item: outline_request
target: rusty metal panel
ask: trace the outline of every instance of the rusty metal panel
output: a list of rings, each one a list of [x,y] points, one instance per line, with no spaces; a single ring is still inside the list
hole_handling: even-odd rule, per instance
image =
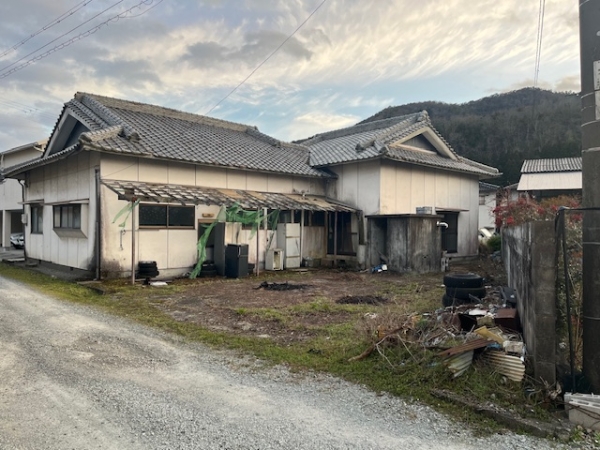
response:
[[[440,356],[450,356],[466,352],[485,347],[492,342],[488,340],[483,338],[478,338],[467,342],[458,346],[453,347],[444,351],[440,353]]]
[[[492,365],[497,372],[514,381],[519,382],[523,379],[525,372],[525,366],[522,359],[520,357],[508,355],[502,351],[488,351],[483,355],[483,359]]]

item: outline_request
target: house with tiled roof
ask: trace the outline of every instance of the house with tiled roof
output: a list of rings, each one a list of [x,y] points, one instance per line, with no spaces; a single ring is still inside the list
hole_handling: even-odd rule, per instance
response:
[[[26,187],[24,202],[27,216],[44,219],[29,222],[26,228],[27,256],[32,259],[101,274],[108,273],[126,275],[140,261],[155,261],[162,276],[181,275],[191,270],[198,258],[196,244],[206,225],[215,221],[222,207],[235,205],[250,211],[281,210],[280,220],[294,222],[301,225],[303,240],[295,239],[287,250],[297,267],[303,257],[321,257],[325,214],[337,211],[349,213],[355,210],[325,197],[327,183],[336,179],[332,173],[309,165],[309,150],[304,146],[282,142],[260,132],[254,127],[145,104],[78,92],[64,107],[52,133],[42,158],[8,167],[3,176],[21,180]],[[265,251],[276,244],[275,233],[261,230],[256,236],[237,223],[232,229],[221,231],[221,243],[249,244],[249,261],[265,266]]]
[[[354,126],[317,135],[301,142],[310,149],[310,163],[313,168],[326,168],[337,176],[336,182],[329,184],[328,195],[363,211],[364,220],[349,227],[338,247],[353,253],[364,252],[367,263],[376,265],[381,259],[400,269],[433,270],[439,263],[437,256],[443,251],[455,256],[468,256],[477,254],[478,204],[479,180],[492,178],[499,175],[497,169],[469,160],[458,155],[433,126],[427,113],[423,112],[359,124]]]
[[[532,159],[524,161],[521,170],[521,174],[517,189],[518,192],[525,193],[539,199],[543,198],[554,197],[561,195],[581,195],[582,191],[582,157],[566,157],[564,158]]]
[[[11,247],[10,235],[23,232],[22,213],[23,213],[22,198],[22,187],[17,180],[11,179],[7,179],[0,183],[0,247]],[[0,173],[7,167],[13,166],[21,163],[39,158],[42,154],[46,141],[43,140],[30,143],[6,150],[0,153]]]
[[[23,201],[27,223],[25,230],[27,256],[34,260],[103,275],[132,275],[140,261],[153,261],[164,278],[188,273],[198,260],[197,243],[209,224],[217,224],[206,245],[209,260],[213,258],[220,274],[224,272],[225,244],[248,245],[248,260],[261,268],[273,267],[274,250],[280,248],[284,267],[298,267],[303,259],[367,267],[386,261],[390,269],[404,271],[439,271],[442,249],[459,256],[477,254],[478,180],[497,176],[497,170],[458,156],[432,125],[426,112],[373,122],[321,134],[297,143],[282,142],[262,133],[255,127],[146,104],[79,92],[63,108],[41,159],[7,167],[3,176],[20,180],[25,187]],[[277,211],[279,225],[263,226],[257,234],[238,223],[222,223],[223,206],[258,212]]]

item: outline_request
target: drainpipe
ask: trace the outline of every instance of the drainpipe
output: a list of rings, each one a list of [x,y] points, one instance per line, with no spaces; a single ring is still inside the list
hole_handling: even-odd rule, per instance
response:
[[[131,213],[132,221],[132,233],[131,231],[132,239],[132,245],[131,252],[132,250],[131,259],[132,257],[131,264],[131,284],[135,286],[135,267],[136,241],[135,237],[136,217],[135,212],[136,214],[135,205],[137,200],[133,197],[131,201],[132,203],[132,209]]]
[[[582,128],[582,171],[583,205],[586,209],[600,207],[600,180],[597,175],[600,168],[600,23],[600,0],[579,0],[580,35]],[[597,296],[600,288],[600,211],[585,211],[583,218],[583,298],[582,305],[583,327],[583,374],[592,387],[593,392],[600,393],[600,325],[600,303]]]
[[[26,180],[18,180],[19,184],[21,185],[22,191],[22,214],[25,214],[26,209],[25,200],[25,194]],[[23,235],[24,243],[23,249],[25,262],[26,260],[27,262],[27,250],[26,233],[24,231]],[[29,224],[30,220],[28,220]],[[10,241],[9,244],[10,246]]]
[[[101,226],[101,206],[100,183],[100,169],[95,167],[95,178],[96,200],[96,213],[95,230],[96,262],[96,280],[101,280],[101,247],[102,243],[101,234],[102,227]]]
[[[256,235],[256,252],[255,273],[258,278],[260,272],[259,269],[260,254],[259,250],[260,246],[260,225],[257,220]],[[259,218],[261,209],[257,207],[257,218]]]
[[[334,267],[336,267],[337,269],[338,263],[337,257],[338,251],[337,245],[338,239],[338,211],[335,211],[334,216]]]
[[[300,255],[300,265],[302,265],[303,259],[303,250],[304,244],[303,246],[304,236],[304,230],[305,214],[305,210],[303,209],[301,210],[300,225],[300,249],[299,247]]]

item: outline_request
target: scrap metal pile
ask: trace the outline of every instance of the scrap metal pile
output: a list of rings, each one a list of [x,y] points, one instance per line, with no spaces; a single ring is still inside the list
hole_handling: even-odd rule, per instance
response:
[[[486,288],[481,277],[475,274],[449,274],[444,277],[446,292],[442,300],[444,308],[429,314],[415,314],[407,315],[396,322],[398,327],[391,329],[380,325],[377,329],[377,341],[361,354],[350,359],[352,361],[363,359],[375,351],[381,352],[385,345],[402,345],[408,350],[418,346],[430,350],[439,351],[438,355],[455,378],[466,372],[475,359],[479,359],[499,373],[511,380],[519,382],[524,378],[526,349],[521,334],[522,330],[516,307],[516,298],[511,288]]]

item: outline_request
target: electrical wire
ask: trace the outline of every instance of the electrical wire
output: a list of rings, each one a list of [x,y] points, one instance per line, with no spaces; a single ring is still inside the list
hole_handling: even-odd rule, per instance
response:
[[[107,11],[115,7],[125,0],[120,0],[115,3],[107,8],[103,10],[87,20],[61,35],[42,46],[31,52],[14,62],[0,69],[0,73],[22,61],[32,55],[43,49],[74,31],[79,28],[93,20],[103,14]]]
[[[123,17],[128,19],[135,18],[141,16],[145,14],[163,2],[165,0],[159,0],[157,3],[147,9],[136,15],[129,16],[127,17]]]
[[[0,105],[3,105],[5,107],[14,109],[26,115],[35,115],[45,120],[49,120],[53,121],[57,119],[48,113],[42,111],[38,108],[23,106],[16,106],[5,101],[0,100]]]
[[[215,109],[224,101],[232,95],[238,89],[251,78],[254,73],[256,72],[276,53],[304,26],[308,21],[324,4],[328,0],[323,0],[308,16],[285,40],[262,61],[255,69],[251,71],[249,75],[245,78],[224,97],[205,113],[206,116]]]
[[[84,0],[84,1],[62,14],[57,18],[52,21],[19,42],[11,47],[0,53],[0,58],[5,56],[12,51],[16,50],[16,49],[24,44],[34,37],[40,34],[56,25],[93,1],[94,0]]]
[[[0,69],[0,79],[2,79],[54,53],[70,45],[75,42],[85,38],[93,34],[103,27],[108,25],[112,22],[116,22],[121,19],[126,18],[131,11],[137,8],[140,8],[143,4],[148,5],[154,3],[154,0],[143,0],[138,3],[127,10],[114,16],[94,27],[74,37],[69,39],[39,55],[35,56],[29,60],[7,71],[4,71],[8,66],[3,69]],[[28,55],[35,53],[50,44],[49,43]],[[152,8],[149,8],[142,13],[137,15],[136,17],[146,13],[146,12]],[[51,43],[64,36],[69,33],[66,33],[53,41]],[[124,0],[120,0],[117,4],[122,2]],[[163,0],[159,0],[160,4]]]
[[[537,87],[539,76],[539,71],[541,59],[541,53],[543,37],[544,22],[545,10],[545,0],[540,0],[539,6],[538,21],[538,26],[536,48],[536,52],[534,70],[533,87]]]

